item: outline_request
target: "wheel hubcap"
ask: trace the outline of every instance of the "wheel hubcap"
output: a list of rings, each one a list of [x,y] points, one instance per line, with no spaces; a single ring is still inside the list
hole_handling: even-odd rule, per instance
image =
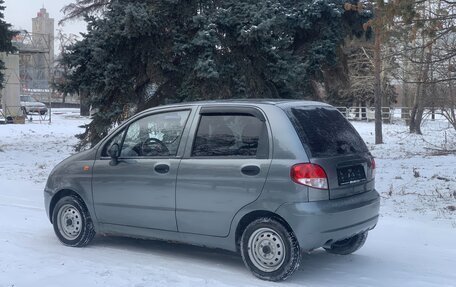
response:
[[[248,251],[249,257],[254,265],[259,269],[265,272],[272,272],[280,268],[284,262],[285,256],[285,249],[282,238],[273,230],[269,228],[260,228],[253,233],[250,237],[248,243]]]
[[[76,239],[79,235],[81,231],[82,227],[82,218],[80,213],[73,205],[68,204],[61,207],[58,213],[57,218],[57,222],[60,233],[64,238],[68,240],[72,240]]]

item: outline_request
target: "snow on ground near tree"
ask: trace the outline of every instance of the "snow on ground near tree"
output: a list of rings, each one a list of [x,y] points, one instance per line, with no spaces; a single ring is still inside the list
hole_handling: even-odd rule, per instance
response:
[[[385,144],[379,145],[374,145],[375,140],[373,123],[359,122],[352,122],[367,143],[372,153],[376,158],[378,169],[376,180],[376,187],[382,197],[382,214],[410,218],[420,218],[424,220],[434,220],[447,222],[456,227],[456,154],[445,154],[445,150],[456,150],[456,132],[445,119],[433,121],[425,119],[422,129],[423,135],[410,134],[407,127],[401,122],[394,124],[383,125],[384,139]]]
[[[24,125],[0,125],[0,286],[229,286],[456,286],[456,275],[453,270],[456,263],[456,211],[451,211],[456,204],[456,155],[440,155],[436,150],[445,145],[445,131],[448,143],[455,142],[456,135],[444,121],[425,121],[423,128],[424,136],[410,135],[402,124],[384,125],[384,145],[373,145],[373,123],[359,122],[353,123],[365,140],[376,157],[378,169],[376,186],[382,196],[381,218],[377,227],[370,234],[366,245],[355,254],[347,256],[330,255],[320,249],[304,255],[301,267],[291,279],[281,284],[260,281],[253,277],[245,268],[239,256],[226,252],[178,244],[113,237],[96,237],[93,243],[85,248],[71,248],[62,246],[56,238],[44,211],[42,192],[47,176],[55,164],[72,153],[72,147],[76,142],[74,135],[82,131],[78,126],[88,122],[87,118],[78,117],[77,111],[69,109],[55,109],[52,124],[28,123]]]

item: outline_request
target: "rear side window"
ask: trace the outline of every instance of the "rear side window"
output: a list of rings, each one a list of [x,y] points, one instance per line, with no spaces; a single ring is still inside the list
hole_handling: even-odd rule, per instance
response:
[[[192,156],[199,157],[241,157],[264,158],[268,158],[268,140],[267,131],[265,123],[252,115],[226,114],[218,114],[214,115],[202,115],[200,121],[192,149]]]
[[[368,150],[364,142],[352,125],[341,115],[338,110],[321,107],[313,108],[291,108],[290,117],[303,144],[307,145],[313,157],[327,157],[348,154],[367,152]]]

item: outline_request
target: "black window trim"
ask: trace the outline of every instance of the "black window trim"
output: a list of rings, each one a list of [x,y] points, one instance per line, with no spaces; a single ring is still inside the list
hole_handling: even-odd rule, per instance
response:
[[[188,111],[189,113],[183,127],[182,134],[179,140],[178,147],[178,152],[180,147],[182,139],[182,135],[183,135],[189,121],[190,117],[192,113],[192,107],[187,107],[183,108],[170,110],[161,110],[141,115],[141,116],[133,119],[127,124],[123,127],[117,132],[108,138],[102,145],[101,152],[98,160],[109,160],[112,158],[109,156],[103,156],[102,154],[103,150],[109,141],[121,133],[125,133],[124,134],[121,141],[120,148],[121,151],[128,129],[131,124],[136,122],[146,117],[160,114],[176,112]],[[173,156],[167,155],[169,156],[152,156],[120,157],[118,158],[124,160],[145,159],[171,159],[182,158],[182,156],[178,156],[177,154]]]
[[[249,115],[258,118],[261,122],[266,122],[266,120],[262,112],[259,110],[253,107],[237,107],[227,106],[229,107],[221,106],[208,106],[206,107],[202,107],[200,110],[199,114],[202,115]]]

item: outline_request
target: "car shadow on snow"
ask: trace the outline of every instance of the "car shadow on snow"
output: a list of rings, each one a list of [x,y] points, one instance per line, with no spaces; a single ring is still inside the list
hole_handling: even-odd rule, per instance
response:
[[[111,236],[97,236],[91,244],[92,247],[99,248],[103,248],[116,249],[120,252],[124,251],[168,258],[168,259],[191,264],[201,265],[220,266],[229,271],[250,276],[239,254],[219,249],[213,249],[179,243],[154,240],[148,240]],[[363,270],[369,270],[376,265],[375,259],[365,255],[355,254],[344,256],[328,254],[322,249],[318,249],[308,253],[303,253],[301,264],[295,275],[288,279],[285,283],[315,283],[320,284],[325,282],[337,285],[338,279],[344,278],[346,280],[359,280],[363,275]]]
[[[304,282],[310,284],[316,283],[314,284],[325,286],[346,285],[347,283],[354,282],[365,284],[367,286],[376,285],[370,280],[373,280],[372,271],[379,267],[379,262],[373,257],[365,255],[360,252],[349,255],[336,255],[327,253],[321,248],[308,253],[303,253],[300,267],[293,277],[290,278],[289,282],[295,282],[293,283]],[[382,274],[374,272],[380,277],[375,280],[381,279]]]
[[[209,264],[219,264],[242,270],[243,266],[242,258],[236,253],[219,249],[214,249],[190,245],[176,242],[162,241],[158,240],[138,239],[125,237],[111,236],[97,236],[89,246],[98,247],[109,248],[144,254],[150,254],[156,256],[167,257],[171,259],[176,259],[188,262]]]

